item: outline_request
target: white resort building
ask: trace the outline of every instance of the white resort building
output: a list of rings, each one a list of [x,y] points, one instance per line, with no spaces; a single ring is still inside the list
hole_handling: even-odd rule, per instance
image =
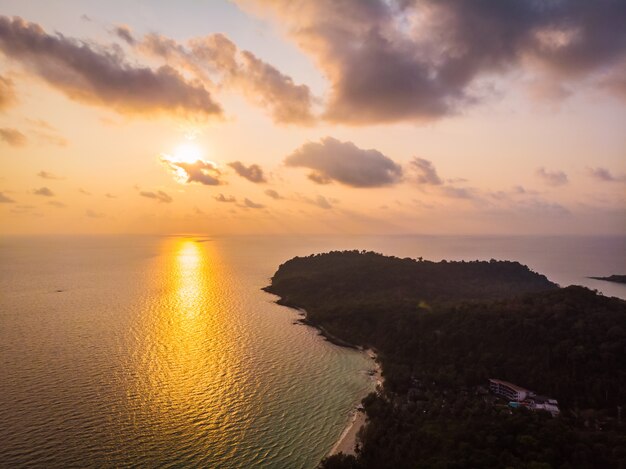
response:
[[[524,388],[518,386],[509,382],[496,379],[489,379],[489,387],[492,393],[510,400],[520,402],[524,400],[524,399],[532,392]]]
[[[544,396],[538,395],[531,391],[509,382],[497,379],[489,379],[489,387],[492,393],[505,399],[509,400],[509,406],[513,408],[525,407],[535,411],[542,410],[550,412],[553,417],[560,413],[557,400]]]

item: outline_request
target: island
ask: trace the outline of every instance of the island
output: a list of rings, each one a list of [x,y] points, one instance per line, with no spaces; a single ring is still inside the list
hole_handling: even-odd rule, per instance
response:
[[[626,284],[626,275],[614,275],[616,274],[606,277],[590,277],[588,278],[599,280],[607,281],[611,282],[618,283]]]
[[[356,454],[339,453],[326,457],[319,465],[324,468],[455,468],[474,467],[489,468],[626,467],[626,427],[623,412],[626,407],[626,301],[605,297],[580,285],[562,288],[522,264],[508,261],[433,262],[422,259],[397,258],[366,251],[343,251],[294,258],[281,265],[265,290],[279,296],[278,303],[306,311],[306,322],[337,342],[375,351],[382,368],[384,385],[361,401],[367,422],[359,432]]]

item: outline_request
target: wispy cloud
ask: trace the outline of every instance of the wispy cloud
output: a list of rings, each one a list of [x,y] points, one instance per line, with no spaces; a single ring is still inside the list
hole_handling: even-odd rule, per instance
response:
[[[215,200],[219,202],[228,203],[234,203],[236,202],[236,198],[232,196],[223,196],[225,195],[220,193],[219,195],[214,197]]]
[[[59,176],[47,171],[43,171],[43,170],[36,174],[41,178],[51,180],[62,180],[66,178]]]
[[[622,174],[623,175],[616,175],[612,173],[608,169],[600,167],[595,168],[587,168],[588,174],[595,179],[599,181],[606,182],[626,182],[626,175]]]
[[[89,218],[99,219],[100,218],[104,218],[104,213],[98,212],[91,209],[87,209],[85,212],[85,216]]]
[[[301,201],[318,207],[323,209],[328,210],[333,208],[333,206],[329,200],[325,197],[321,195],[318,195],[313,198],[301,195],[299,197]]]
[[[33,190],[33,194],[41,196],[49,197],[53,197],[55,195],[52,190],[47,187],[41,187],[41,188]]]
[[[125,42],[130,45],[135,45],[136,41],[133,36],[132,31],[130,27],[126,25],[117,25],[113,30],[114,34]]]
[[[411,160],[409,164],[412,171],[414,171],[416,175],[416,180],[418,184],[435,185],[440,185],[443,183],[431,161],[421,158],[416,157]]]
[[[13,81],[0,75],[0,112],[1,112],[12,106],[17,103],[17,98]]]
[[[265,192],[266,195],[271,198],[277,200],[281,200],[285,198],[279,194],[276,190],[271,189],[267,189]]]
[[[256,209],[260,209],[265,208],[265,205],[253,202],[253,201],[247,198],[245,198],[243,202],[243,206],[246,208]]]
[[[15,129],[9,128],[0,128],[0,140],[3,141],[9,145],[15,147],[22,147],[26,145],[28,141],[27,137],[21,132]]]
[[[241,50],[223,34],[215,34],[191,39],[185,44],[181,44],[170,38],[157,34],[148,34],[140,40],[128,35],[126,31],[117,31],[127,43],[134,43],[139,51],[151,56],[163,59],[172,66],[184,69],[205,81],[218,80],[220,87],[242,92],[249,101],[268,110],[275,122],[285,124],[311,124],[315,119],[312,110],[314,99],[308,86],[295,84],[291,77],[282,73],[272,65],[260,59],[249,51]]]
[[[153,191],[140,191],[139,194],[143,197],[149,198],[161,203],[171,203],[173,199],[168,194],[161,190]]]
[[[536,174],[545,182],[550,185],[555,186],[561,186],[569,183],[567,174],[564,172],[559,170],[553,171],[549,171],[542,167],[536,170]]]
[[[15,200],[7,196],[2,192],[0,192],[0,203],[15,203]]]

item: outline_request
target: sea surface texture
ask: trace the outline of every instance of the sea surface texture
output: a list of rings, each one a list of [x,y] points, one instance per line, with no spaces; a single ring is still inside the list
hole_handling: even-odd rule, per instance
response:
[[[516,259],[561,285],[582,284],[612,296],[626,297],[626,286],[585,278],[626,273],[626,238],[384,237],[260,237],[214,238],[200,236],[144,237],[13,237],[0,239],[0,467],[181,467],[312,468],[329,451],[345,427],[351,409],[374,386],[367,372],[373,365],[363,354],[325,342],[312,328],[294,324],[298,313],[273,303],[276,298],[262,291],[279,264],[294,256],[336,249],[369,249],[401,257],[423,257],[427,259]]]

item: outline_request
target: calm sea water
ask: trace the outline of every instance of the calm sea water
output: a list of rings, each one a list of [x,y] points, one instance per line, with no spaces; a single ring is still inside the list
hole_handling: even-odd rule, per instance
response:
[[[626,286],[591,280],[587,276],[626,273],[626,238],[380,237],[267,237],[215,238],[181,237],[36,237],[0,239],[0,467],[133,466],[156,467],[314,467],[339,437],[356,402],[373,387],[367,372],[372,365],[362,354],[327,343],[308,327],[293,324],[297,313],[274,304],[275,297],[261,291],[280,263],[294,256],[336,249],[370,249],[393,255],[433,259],[516,259],[563,285],[580,284],[626,299]]]

